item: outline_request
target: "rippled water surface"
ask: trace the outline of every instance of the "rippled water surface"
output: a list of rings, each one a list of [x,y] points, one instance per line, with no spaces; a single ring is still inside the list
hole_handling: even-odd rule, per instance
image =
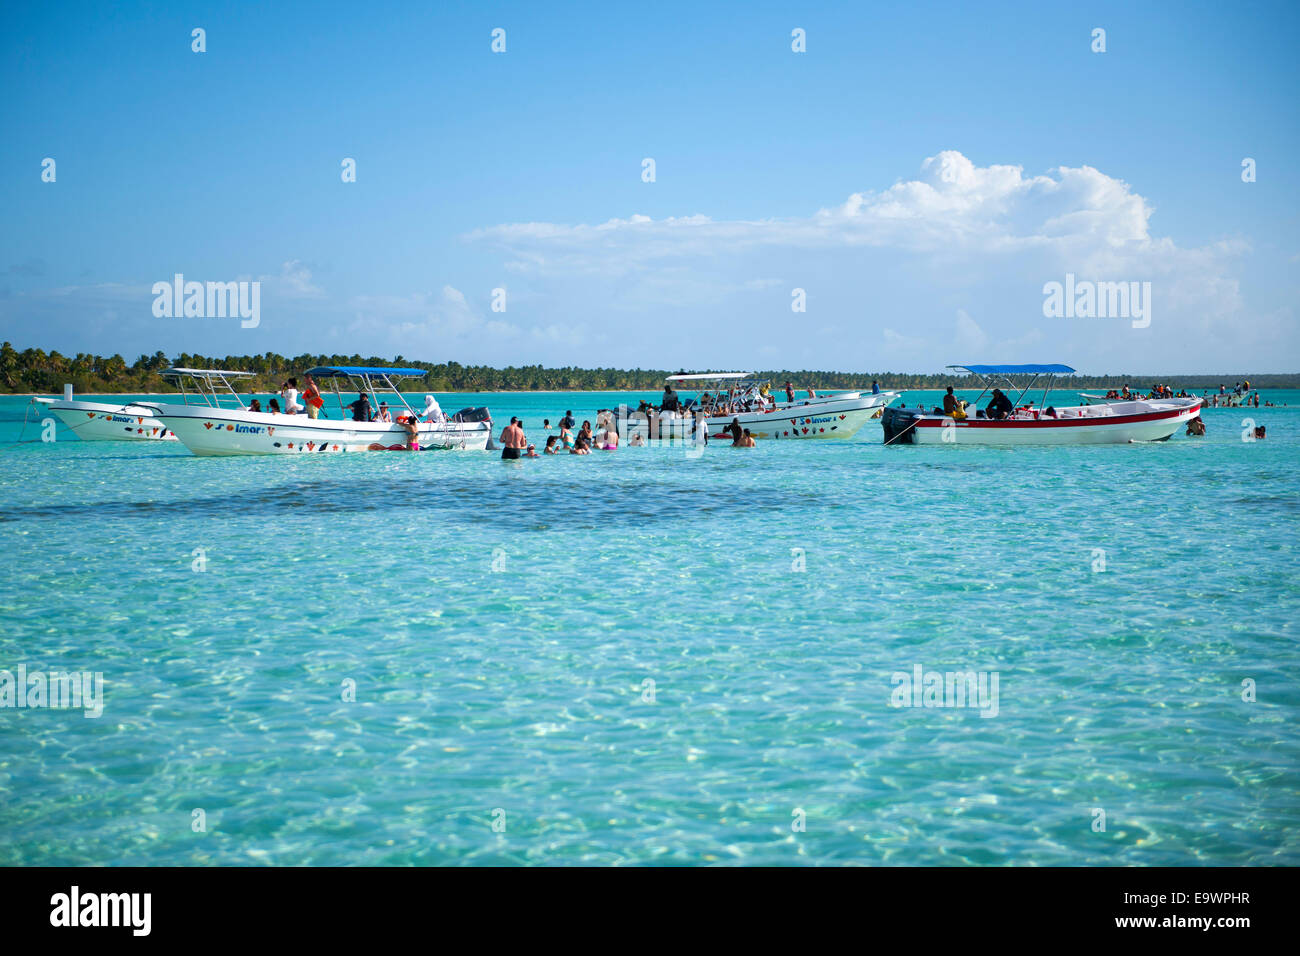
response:
[[[102,718],[67,710],[0,709],[0,864],[137,864],[752,863],[773,864],[1300,864],[1300,653],[1296,652],[1299,396],[1275,393],[1292,408],[1206,411],[1206,439],[1076,449],[882,448],[876,422],[851,442],[767,443],[748,453],[715,446],[696,460],[669,446],[505,464],[487,452],[199,459],[178,445],[41,441],[22,399],[0,398],[0,669],[101,671],[106,685]],[[996,672],[999,709],[891,707],[892,674],[924,670]],[[498,419],[521,414],[533,440],[568,408],[590,419],[613,395],[442,396],[444,408],[488,403]],[[1265,442],[1241,441],[1244,418],[1267,425]]]

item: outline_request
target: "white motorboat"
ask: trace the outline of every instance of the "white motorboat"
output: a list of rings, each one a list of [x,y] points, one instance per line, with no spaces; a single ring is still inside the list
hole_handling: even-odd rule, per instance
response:
[[[1119,443],[1166,440],[1200,412],[1202,401],[1198,398],[1139,399],[1078,406],[1047,406],[1053,376],[1076,371],[1064,365],[955,365],[948,368],[973,374],[985,384],[980,397],[992,390],[995,398],[988,409],[977,409],[980,398],[955,414],[945,414],[939,409],[896,407],[885,408],[882,420],[885,444],[1030,445]],[[1013,401],[993,385],[997,383],[1015,391],[1011,375],[1032,376]],[[1040,403],[1024,402],[1025,395],[1044,374],[1048,377]]]
[[[696,434],[702,421],[710,439],[731,440],[730,427],[734,422],[758,439],[849,439],[901,393],[894,391],[862,392],[846,391],[780,403],[763,388],[771,383],[745,372],[710,373],[668,376],[667,385],[697,394],[686,400],[674,394],[658,408],[646,407],[628,412],[626,427],[644,438],[688,438]]]
[[[54,415],[71,431],[84,441],[176,441],[176,436],[156,418],[152,409],[141,407],[133,403],[117,404],[94,402],[71,399],[58,399],[38,396],[33,398],[33,402],[43,406]]]
[[[136,440],[157,441],[177,441],[175,434],[158,419],[152,402],[117,404],[82,401],[71,399],[71,386],[65,386],[65,396],[63,400],[40,397],[34,398],[34,402],[44,405],[83,440],[108,441]],[[176,385],[184,402],[189,403],[191,396],[185,385],[188,380],[195,388],[195,399],[211,407],[220,406],[219,396],[204,384],[211,376],[222,375],[231,380],[252,377],[253,373],[215,370],[204,370],[173,367],[159,374]]]
[[[440,413],[432,396],[427,396],[424,412],[414,410],[394,384],[407,377],[424,377],[424,370],[380,367],[323,366],[308,372],[315,379],[332,381],[341,417],[329,419],[323,409],[320,417],[249,410],[224,376],[230,373],[213,373],[207,384],[214,390],[220,386],[233,397],[238,407],[208,407],[145,402],[195,455],[254,455],[408,450],[408,431],[399,421],[352,420],[337,383],[346,381],[377,410],[376,393],[392,394],[395,418],[416,418],[418,437],[415,450],[450,449],[485,449],[491,430],[491,419],[486,410],[468,410],[450,419]]]

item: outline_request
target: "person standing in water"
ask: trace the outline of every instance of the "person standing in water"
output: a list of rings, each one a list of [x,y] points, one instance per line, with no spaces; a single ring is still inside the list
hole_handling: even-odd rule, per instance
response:
[[[401,418],[400,423],[406,432],[407,438],[407,450],[414,451],[420,451],[418,421],[414,413]]]
[[[733,447],[739,446],[743,436],[743,430],[737,417],[733,417],[732,421],[729,425],[725,427],[724,431],[729,432],[733,438]]]
[[[503,445],[502,460],[516,460],[522,457],[523,452],[527,445],[525,434],[517,418],[512,417],[509,425],[503,431],[500,439]]]

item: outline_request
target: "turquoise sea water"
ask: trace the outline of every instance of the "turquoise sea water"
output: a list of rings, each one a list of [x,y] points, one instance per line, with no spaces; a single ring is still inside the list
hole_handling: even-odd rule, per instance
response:
[[[672,446],[504,463],[490,452],[200,459],[177,445],[62,441],[18,443],[26,399],[0,398],[0,670],[102,671],[105,702],[98,720],[70,710],[0,709],[0,864],[1300,864],[1300,653],[1297,649],[1300,392],[1267,393],[1291,408],[1206,410],[1208,437],[1148,445],[997,450],[955,446],[882,448],[876,422],[851,442],[765,443],[746,453],[714,445],[697,459]],[[892,707],[893,674],[986,670],[999,676],[997,716],[968,707]],[[589,393],[439,396],[447,410],[487,403],[498,421],[520,414],[533,441],[569,407],[582,419],[624,397]],[[1245,418],[1268,426],[1265,442],[1241,441]]]

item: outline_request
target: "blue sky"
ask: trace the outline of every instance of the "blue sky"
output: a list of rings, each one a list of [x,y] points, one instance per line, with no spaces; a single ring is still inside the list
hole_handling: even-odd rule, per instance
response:
[[[952,362],[1063,361],[1089,372],[1295,371],[1299,365],[1300,192],[1291,166],[1300,151],[1300,7],[1294,4],[561,4],[120,4],[7,5],[1,14],[0,209],[0,336],[21,347],[109,353],[356,352],[461,363],[932,371]],[[180,272],[189,280],[262,282],[261,322],[254,330],[222,318],[155,318],[151,286]],[[1043,285],[1072,273],[1084,280],[1152,283],[1149,327],[1120,318],[1046,318]],[[206,29],[207,52],[191,52],[192,28]],[[343,158],[357,160],[357,182],[340,181]],[[491,52],[491,30],[506,29],[506,53]],[[793,28],[806,30],[807,53],[791,52]],[[1241,182],[1243,158],[1257,161],[1257,182]],[[57,181],[41,182],[43,158],[56,159]],[[1106,53],[1091,51],[1095,27],[1106,29]],[[791,311],[793,289],[805,290],[806,312]],[[494,288],[506,289],[505,312],[491,310]],[[655,182],[642,182],[643,158],[655,160]]]

